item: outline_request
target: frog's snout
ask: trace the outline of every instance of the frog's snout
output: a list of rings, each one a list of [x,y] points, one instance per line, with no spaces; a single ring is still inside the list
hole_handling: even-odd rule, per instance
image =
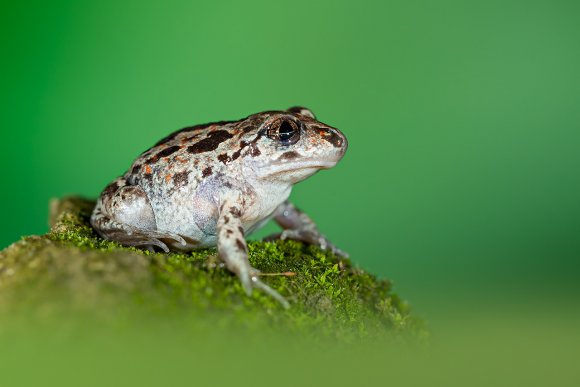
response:
[[[344,134],[338,129],[329,127],[319,128],[319,133],[321,138],[334,148],[334,153],[339,154],[339,157],[342,157],[346,151],[348,147],[348,142]]]
[[[322,137],[333,146],[334,153],[336,156],[336,160],[337,162],[343,157],[346,152],[348,148],[348,141],[346,137],[340,130],[333,128],[329,128],[329,134]]]

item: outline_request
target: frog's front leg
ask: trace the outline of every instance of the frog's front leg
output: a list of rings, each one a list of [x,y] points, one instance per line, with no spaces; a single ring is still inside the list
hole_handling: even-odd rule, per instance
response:
[[[261,281],[258,276],[260,272],[251,266],[248,260],[248,250],[244,235],[244,231],[241,220],[242,214],[242,210],[238,204],[233,204],[232,201],[226,201],[221,205],[217,224],[217,233],[218,239],[217,243],[218,253],[221,259],[225,264],[227,268],[238,276],[246,293],[250,295],[254,287],[260,289],[281,303],[283,307],[288,308],[289,305],[285,298],[276,291]]]
[[[338,248],[333,244],[320,232],[312,219],[307,215],[296,207],[290,201],[284,201],[277,209],[274,215],[275,220],[284,230],[282,233],[270,236],[266,239],[290,239],[302,241],[319,247],[324,250],[330,250],[335,254],[348,259],[348,254]]]

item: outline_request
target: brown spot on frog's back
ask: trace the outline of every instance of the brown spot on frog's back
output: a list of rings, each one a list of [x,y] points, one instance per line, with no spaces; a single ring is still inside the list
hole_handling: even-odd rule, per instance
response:
[[[217,149],[220,144],[225,141],[233,137],[233,136],[229,131],[223,130],[216,130],[216,131],[208,133],[207,137],[189,146],[187,149],[189,153],[194,154],[209,152]]]
[[[217,157],[219,161],[225,164],[229,162],[231,160],[227,153],[223,153],[225,154],[221,154]]]
[[[204,178],[210,176],[212,173],[212,168],[209,166],[202,170],[202,177]]]
[[[211,126],[218,126],[225,125],[236,121],[221,121],[217,122],[196,125],[183,128],[172,133],[159,141],[155,145],[155,147],[168,143],[175,139],[179,135],[183,133],[193,132],[200,131],[207,128]]]
[[[158,159],[165,157],[167,157],[178,151],[181,147],[179,146],[173,146],[166,148],[156,154],[155,157]]]
[[[140,170],[142,166],[139,164],[137,164],[133,166],[131,174],[132,173],[134,175],[138,173]]]
[[[173,181],[175,186],[178,187],[182,187],[187,185],[189,181],[188,180],[189,171],[184,171],[176,173],[173,177]]]

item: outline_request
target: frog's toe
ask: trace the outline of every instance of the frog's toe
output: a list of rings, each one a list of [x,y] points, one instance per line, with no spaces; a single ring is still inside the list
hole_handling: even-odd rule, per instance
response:
[[[332,244],[329,244],[328,248],[332,251],[332,253],[342,258],[348,259],[349,258],[349,254],[346,252],[338,248]]]
[[[253,287],[252,286],[252,276],[250,273],[250,271],[245,268],[240,268],[237,274],[238,277],[246,294],[251,297]]]
[[[182,246],[186,246],[187,244],[186,240],[180,235],[178,234],[166,232],[152,231],[147,231],[148,235],[150,238],[159,240],[163,241],[167,244],[173,245],[175,241],[176,242]]]
[[[251,296],[253,289],[258,289],[265,293],[279,302],[285,309],[289,308],[290,304],[282,295],[259,279],[260,271],[251,267],[246,268],[241,268],[237,271],[237,275],[240,281],[245,292],[249,296]]]
[[[144,238],[146,239],[133,240],[125,242],[121,241],[120,243],[128,246],[141,247],[146,249],[151,252],[155,252],[154,247],[157,247],[167,254],[170,251],[168,247],[165,243],[158,239],[154,238]]]
[[[329,251],[338,256],[342,258],[348,259],[350,255],[346,252],[342,250],[337,247],[326,238],[322,235],[319,239],[318,243],[313,243],[319,246],[322,250]]]
[[[290,306],[289,302],[278,292],[272,288],[261,281],[257,275],[251,276],[253,287],[257,288],[276,300],[284,307],[282,308],[288,309]]]

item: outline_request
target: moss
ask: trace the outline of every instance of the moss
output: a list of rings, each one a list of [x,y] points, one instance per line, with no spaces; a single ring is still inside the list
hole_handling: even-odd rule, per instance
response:
[[[249,259],[254,266],[265,273],[293,272],[293,276],[276,275],[264,277],[265,281],[289,300],[292,306],[286,311],[272,298],[258,291],[246,297],[239,281],[219,264],[215,249],[201,250],[189,254],[157,253],[126,247],[98,238],[88,222],[94,202],[77,198],[52,201],[50,215],[51,230],[47,235],[27,237],[0,252],[0,312],[13,312],[19,310],[33,310],[44,318],[72,311],[98,321],[118,322],[140,318],[165,318],[169,316],[199,326],[243,326],[251,330],[283,329],[303,336],[326,337],[347,341],[364,337],[426,335],[422,321],[410,315],[408,305],[392,292],[391,283],[378,278],[327,252],[295,241],[249,242]]]

